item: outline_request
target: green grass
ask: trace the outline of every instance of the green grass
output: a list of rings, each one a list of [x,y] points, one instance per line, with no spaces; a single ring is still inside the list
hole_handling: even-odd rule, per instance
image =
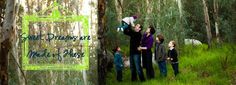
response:
[[[135,82],[131,82],[131,78],[130,69],[126,67],[123,71],[123,81],[121,82],[117,82],[116,80],[116,76],[114,68],[111,72],[108,73],[107,78],[107,84],[110,85],[225,85],[236,84],[236,53],[235,55],[236,50],[236,46],[232,44],[223,44],[219,45],[215,44],[212,49],[207,49],[207,45],[195,46],[186,46],[181,49],[179,59],[180,65],[179,63],[180,74],[176,77],[174,77],[173,71],[170,64],[169,63],[167,64],[168,70],[168,76],[165,78],[161,78],[159,75],[159,70],[157,65],[155,63],[154,66],[155,74],[155,78],[151,80],[148,80],[144,82],[137,81]],[[144,72],[145,74],[145,70],[143,70]]]

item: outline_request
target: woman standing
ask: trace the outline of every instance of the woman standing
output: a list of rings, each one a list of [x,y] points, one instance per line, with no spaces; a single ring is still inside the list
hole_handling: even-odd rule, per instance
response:
[[[146,31],[143,35],[141,43],[141,47],[138,49],[142,50],[142,60],[143,68],[146,68],[146,74],[148,79],[150,79],[154,78],[154,71],[152,63],[152,53],[151,49],[153,45],[154,40],[153,37],[154,32],[155,34],[155,29],[151,26],[149,26]]]

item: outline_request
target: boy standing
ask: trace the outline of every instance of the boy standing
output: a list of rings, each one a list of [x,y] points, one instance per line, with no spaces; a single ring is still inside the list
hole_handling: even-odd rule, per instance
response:
[[[168,76],[167,75],[166,59],[165,47],[164,46],[162,43],[164,42],[164,37],[161,35],[157,35],[156,39],[155,54],[155,59],[158,64],[161,76],[164,77]]]

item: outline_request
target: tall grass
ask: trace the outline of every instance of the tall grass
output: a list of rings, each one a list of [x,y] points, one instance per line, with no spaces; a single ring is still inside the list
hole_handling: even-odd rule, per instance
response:
[[[218,45],[216,44],[212,46],[214,47],[209,49],[208,50],[207,45],[204,45],[194,46],[191,45],[182,47],[180,52],[179,59],[180,65],[179,63],[180,74],[176,77],[174,76],[173,71],[170,64],[168,62],[167,68],[168,66],[168,75],[165,79],[159,76],[159,71],[158,66],[154,64],[155,75],[155,79],[144,81],[146,82],[135,81],[137,82],[132,82],[131,79],[130,69],[126,68],[123,72],[123,81],[121,82],[117,82],[116,80],[116,76],[114,68],[111,72],[108,73],[107,80],[108,85],[228,85],[233,84],[236,82],[235,78],[236,74],[236,53],[235,55],[236,50],[236,46],[232,44],[224,44]],[[145,74],[145,69],[144,72]]]

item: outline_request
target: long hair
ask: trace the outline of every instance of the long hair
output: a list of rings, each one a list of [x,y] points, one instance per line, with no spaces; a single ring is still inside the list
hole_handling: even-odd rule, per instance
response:
[[[154,27],[153,26],[149,26],[150,30],[150,32],[152,35],[156,32]]]

